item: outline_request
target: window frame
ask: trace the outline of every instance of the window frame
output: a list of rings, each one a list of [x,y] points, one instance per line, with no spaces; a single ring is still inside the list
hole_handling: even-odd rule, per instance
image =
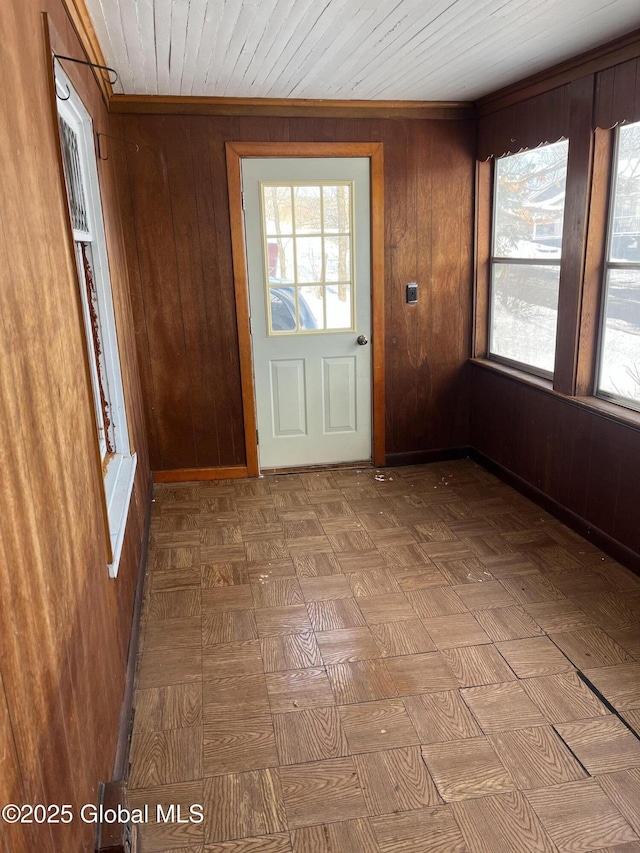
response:
[[[614,270],[637,270],[640,278],[640,262],[610,261],[610,254],[613,238],[616,193],[618,181],[618,165],[620,150],[620,129],[627,123],[619,123],[610,130],[611,140],[610,171],[607,192],[606,232],[602,262],[602,274],[600,290],[599,309],[594,369],[593,368],[592,396],[632,412],[640,412],[640,402],[600,389],[603,366],[603,360],[609,292],[609,273]],[[640,128],[640,120],[629,124],[637,124]]]
[[[92,409],[97,441],[96,448],[103,477],[103,494],[107,527],[108,571],[111,578],[117,577],[137,463],[137,455],[132,449],[129,435],[115,315],[103,216],[92,119],[75,88],[59,64],[55,63],[54,70],[56,91],[69,91],[68,98],[56,97],[56,120],[62,119],[76,135],[82,188],[86,207],[88,230],[78,231],[73,228],[60,128],[56,128],[60,147],[62,178],[65,190],[82,313],[82,331],[89,372],[89,390],[93,404]],[[91,245],[90,253],[95,299],[90,306],[87,294],[87,283],[79,249],[82,243]],[[101,422],[102,399],[99,395],[97,376],[103,372],[106,378],[111,436],[107,438],[107,425]],[[97,315],[99,327],[98,340],[104,364],[103,369],[97,357],[91,318],[91,307]]]
[[[486,322],[486,357],[491,361],[549,381],[553,383],[555,371],[555,361],[560,301],[560,286],[563,256],[561,251],[560,257],[551,259],[511,257],[494,255],[498,207],[496,203],[498,176],[498,161],[563,142],[567,143],[565,187],[562,222],[562,233],[564,233],[569,155],[569,139],[561,138],[552,142],[545,143],[533,149],[527,148],[521,151],[492,158],[493,164],[491,171],[490,196],[490,211],[489,250],[487,265],[488,280]],[[505,265],[507,264],[525,266],[541,266],[556,267],[558,271],[558,308],[556,312],[556,335],[553,352],[554,358],[554,370],[550,371],[530,364],[513,359],[492,351],[492,333],[494,313],[494,285],[496,265]]]

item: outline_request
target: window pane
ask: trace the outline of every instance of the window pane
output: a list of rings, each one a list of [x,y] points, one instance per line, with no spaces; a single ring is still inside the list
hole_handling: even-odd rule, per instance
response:
[[[273,287],[269,289],[271,329],[276,332],[283,331],[292,331],[296,329],[296,308],[295,287]]]
[[[326,287],[327,319],[327,329],[347,329],[352,328],[351,287],[346,284],[333,284]]]
[[[300,329],[308,330],[319,329],[324,329],[324,289],[322,285],[304,286],[299,288],[299,309]]]
[[[303,185],[294,187],[295,209],[295,227],[297,233],[320,233],[321,229],[321,217],[320,186],[305,186]]]
[[[599,385],[598,392],[624,399],[637,406],[640,402],[640,270],[617,270],[610,270],[608,275],[603,332]]]
[[[611,237],[609,248],[609,260],[621,262],[640,262],[640,123],[619,127],[617,165],[615,179],[615,196]]]
[[[300,237],[296,239],[296,253],[297,257],[296,266],[296,275],[298,283],[309,282],[323,282],[322,245],[322,237]]]
[[[332,281],[351,282],[350,251],[350,241],[349,237],[327,237],[325,240],[325,281]]]
[[[282,234],[289,235],[293,234],[292,205],[291,195],[292,191],[291,186],[263,186],[263,201],[266,235],[278,235]]]
[[[328,233],[348,233],[350,230],[350,194],[351,188],[349,184],[344,184],[340,185],[323,186],[324,224],[324,230]]]
[[[539,259],[560,259],[561,250],[568,144],[565,140],[557,143],[496,160],[495,173],[493,255],[497,257]]]
[[[271,237],[267,239],[267,254],[269,283],[289,282],[293,282],[295,273],[294,266],[293,238],[289,237]]]
[[[491,332],[490,353],[548,372],[553,372],[555,355],[559,275],[560,267],[523,264],[500,264],[493,265]]]

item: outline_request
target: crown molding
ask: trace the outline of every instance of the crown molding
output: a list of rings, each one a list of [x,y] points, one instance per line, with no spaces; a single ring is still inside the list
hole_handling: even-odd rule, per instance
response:
[[[473,118],[473,105],[469,102],[346,100],[251,98],[237,98],[193,96],[123,95],[113,95],[109,102],[109,110],[114,113],[127,113],[176,115],[306,117],[311,118],[378,118],[447,120]]]

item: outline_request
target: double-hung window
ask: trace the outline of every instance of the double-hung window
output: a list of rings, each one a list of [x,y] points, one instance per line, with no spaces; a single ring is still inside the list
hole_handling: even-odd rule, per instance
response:
[[[493,201],[494,205],[492,238],[489,340],[489,357],[494,359],[549,378],[553,376],[554,367],[568,144],[565,140],[497,159],[495,164]]]
[[[618,126],[611,197],[599,354],[599,363],[596,390],[597,395],[631,408],[640,409],[640,123]]]
[[[136,455],[130,451],[124,396],[99,187],[91,118],[65,74],[57,67],[56,82],[58,92],[70,92],[66,101],[58,97],[58,117],[64,174],[70,214],[83,315],[93,401],[109,528],[110,557],[109,572],[112,577],[116,576],[121,553],[136,464]]]

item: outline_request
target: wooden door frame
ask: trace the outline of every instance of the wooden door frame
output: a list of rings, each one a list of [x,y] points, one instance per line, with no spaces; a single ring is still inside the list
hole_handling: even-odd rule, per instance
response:
[[[258,476],[259,470],[257,435],[257,422],[250,323],[249,290],[244,221],[242,202],[242,158],[302,158],[361,157],[370,159],[371,268],[372,424],[372,456],[374,465],[380,466],[385,464],[384,307],[384,195],[383,144],[367,142],[356,143],[240,142],[225,142],[226,154],[234,280],[247,470],[247,476]]]

